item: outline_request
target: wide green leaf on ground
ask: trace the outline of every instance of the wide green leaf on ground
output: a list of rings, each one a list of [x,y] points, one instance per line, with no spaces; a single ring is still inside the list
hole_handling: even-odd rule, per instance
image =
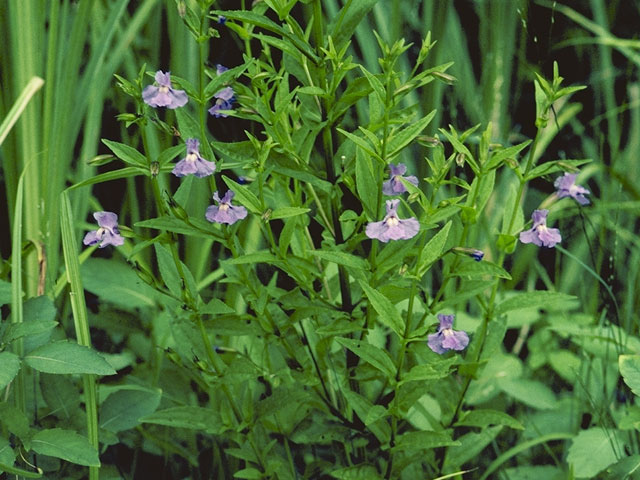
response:
[[[24,361],[33,368],[41,372],[56,374],[81,374],[114,375],[116,372],[102,356],[96,351],[72,342],[64,341],[60,341],[47,344],[32,351],[24,357]]]
[[[139,278],[131,267],[122,262],[97,258],[89,258],[81,267],[82,280],[85,288],[102,299],[115,304],[129,310],[136,308],[149,307],[156,305],[155,301],[161,294],[146,284]]]
[[[623,451],[624,445],[620,440],[615,431],[603,429],[605,428],[595,427],[590,429],[581,431],[573,440],[568,452],[567,461],[572,468],[576,478],[592,478],[604,469],[618,460],[619,452]]]
[[[20,368],[20,360],[18,356],[10,352],[5,351],[0,353],[0,389],[4,389],[13,379],[17,374]]]
[[[221,427],[221,420],[217,411],[197,406],[179,406],[160,410],[139,419],[143,423],[147,423],[167,426],[175,428],[184,428],[204,431],[210,433],[214,433],[220,431]]]
[[[90,466],[100,466],[100,461],[97,452],[87,439],[74,431],[56,428],[38,431],[33,437],[31,444],[32,449],[37,453],[62,459],[79,465]]]
[[[159,407],[162,394],[162,390],[158,389],[150,389],[132,385],[128,385],[127,387],[111,394],[101,405],[99,418],[101,427],[114,433],[133,428],[140,424],[140,418],[151,414]]]
[[[618,364],[621,376],[622,376],[625,383],[632,391],[636,395],[640,396],[640,355],[619,355]]]

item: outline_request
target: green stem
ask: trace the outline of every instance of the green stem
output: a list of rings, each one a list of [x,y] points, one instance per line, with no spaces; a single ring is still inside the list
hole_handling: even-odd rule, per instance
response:
[[[91,340],[86,305],[84,299],[84,291],[80,274],[80,265],[78,257],[78,249],[75,238],[73,211],[67,193],[63,191],[60,204],[61,210],[61,224],[62,242],[67,278],[70,285],[70,297],[77,340],[78,344],[91,348]],[[85,401],[87,427],[89,442],[99,452],[99,431],[98,422],[96,376],[89,374],[82,375]],[[90,467],[89,474],[90,480],[99,480],[99,467]]]

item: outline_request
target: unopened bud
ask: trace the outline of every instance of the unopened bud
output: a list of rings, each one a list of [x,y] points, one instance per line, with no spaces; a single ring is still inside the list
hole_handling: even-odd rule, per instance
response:
[[[110,154],[105,154],[101,155],[98,155],[87,161],[88,165],[95,166],[99,166],[104,165],[110,162],[114,159],[116,158],[116,157]]]
[[[184,208],[179,204],[175,200],[171,195],[167,194],[167,202],[170,210],[173,215],[177,218],[181,220],[188,220],[188,215]]]
[[[457,78],[451,75],[435,71],[437,72],[432,72],[432,75],[437,78],[450,85],[452,85],[457,82]]]
[[[155,161],[151,163],[149,168],[151,173],[152,177],[156,177],[159,174],[160,168],[159,162]]]
[[[269,220],[272,214],[272,209],[268,208],[262,215],[262,220],[267,221]]]
[[[177,3],[177,9],[178,15],[182,18],[184,18],[186,14],[186,4],[184,0],[178,0]]]
[[[422,135],[417,137],[417,140],[422,143],[435,146],[441,145],[443,143],[436,137],[424,135]]]
[[[483,250],[469,248],[465,247],[455,247],[451,250],[455,253],[460,254],[467,255],[474,259],[474,260],[478,262],[482,261],[484,254]]]
[[[141,266],[138,262],[133,263],[133,267],[137,275],[142,281],[151,286],[155,286],[155,280],[152,274]]]

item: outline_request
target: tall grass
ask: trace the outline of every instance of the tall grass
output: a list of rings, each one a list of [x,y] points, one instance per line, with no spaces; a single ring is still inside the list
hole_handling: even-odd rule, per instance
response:
[[[486,446],[483,479],[495,473],[507,479],[521,466],[543,462],[560,470],[574,438],[587,427],[602,428],[610,434],[614,451],[623,456],[618,436],[620,408],[632,403],[619,375],[618,358],[638,337],[640,243],[637,231],[640,201],[638,150],[640,146],[640,45],[624,18],[640,18],[640,7],[632,2],[571,2],[482,0],[462,2],[431,0],[361,0],[371,11],[355,32],[348,50],[370,73],[381,74],[381,47],[376,35],[390,45],[401,38],[414,45],[398,59],[399,71],[409,74],[424,38],[435,40],[428,67],[454,61],[443,82],[433,82],[401,99],[407,113],[421,119],[434,109],[438,110],[418,141],[397,158],[424,178],[430,171],[426,161],[438,140],[448,156],[455,148],[437,129],[452,124],[459,132],[474,128],[465,143],[478,150],[483,144],[482,132],[488,131],[492,146],[510,146],[536,136],[534,74],[549,78],[556,59],[567,84],[587,84],[589,88],[555,104],[548,125],[539,132],[532,161],[591,159],[581,170],[580,181],[592,191],[593,205],[587,209],[567,204],[552,210],[569,245],[541,254],[524,247],[507,258],[492,241],[501,227],[503,205],[521,192],[517,178],[508,167],[499,173],[478,226],[465,240],[485,250],[487,259],[507,266],[512,278],[488,302],[506,299],[516,291],[552,290],[577,296],[576,313],[548,311],[534,318],[509,316],[501,353],[525,381],[544,383],[560,400],[555,411],[527,410],[516,394],[497,397],[505,409],[531,421],[525,432],[479,437],[477,445]],[[185,182],[176,193],[164,172],[150,183],[131,176],[119,181],[126,198],[113,198],[102,184],[92,192],[89,179],[110,169],[90,161],[106,151],[99,140],[108,136],[136,148],[143,146],[149,163],[174,140],[148,124],[141,130],[114,123],[114,112],[130,112],[132,103],[115,86],[114,73],[134,80],[144,64],[147,71],[165,70],[192,81],[201,94],[206,82],[203,66],[227,60],[241,64],[243,58],[229,54],[224,48],[260,49],[257,42],[228,31],[225,38],[197,44],[186,29],[177,7],[180,2],[105,0],[54,1],[8,0],[0,6],[0,41],[6,46],[0,58],[0,155],[6,204],[5,241],[3,279],[11,280],[11,322],[22,323],[24,301],[44,294],[56,303],[63,328],[83,346],[92,345],[79,265],[77,238],[90,210],[113,209],[131,225],[162,213],[166,192],[171,192],[192,216],[201,215],[198,205],[223,184]],[[197,293],[224,291],[216,282],[227,274],[214,256],[223,250],[211,238],[189,237],[178,243],[167,231],[160,231],[179,273],[183,265],[193,274]],[[295,16],[310,22],[307,35],[316,43],[347,1],[327,0],[296,5]],[[196,440],[177,446],[157,431],[139,427],[137,442],[150,441],[152,452],[182,456],[197,471]],[[33,423],[37,417],[37,402],[28,391],[38,386],[35,374],[23,367],[12,386],[13,403]],[[229,420],[240,430],[248,396],[235,404],[228,391],[216,391],[178,362],[174,369],[191,378],[202,394],[234,408]],[[85,425],[91,445],[99,449],[98,399],[94,374],[84,374]],[[265,223],[255,218],[231,244],[246,256],[270,247]],[[147,338],[134,340],[156,348],[143,362],[149,362],[153,388],[161,384],[164,361],[161,327],[145,325]],[[195,107],[203,142],[245,138],[224,123],[208,131],[205,105]],[[124,258],[136,265],[138,274],[158,283],[152,249],[128,249]],[[551,195],[554,174],[528,184],[524,210],[529,212]],[[425,282],[448,305],[456,305],[459,281],[441,285],[441,271],[429,273]],[[221,365],[201,318],[193,343],[215,368]],[[464,387],[466,406],[482,405],[482,387],[495,384],[481,373]],[[371,111],[360,101],[344,124],[368,126]],[[246,314],[253,303],[227,289],[225,303]],[[334,229],[342,207],[331,198],[322,214]],[[314,188],[297,182],[289,197],[318,195]],[[266,468],[267,456],[254,445],[244,445],[259,465]],[[349,303],[344,283],[328,284],[322,286]],[[481,308],[472,304],[459,317],[472,325]],[[433,199],[435,203],[454,194],[456,185],[448,185]],[[161,119],[184,127],[186,121],[170,111]],[[248,283],[252,273],[242,264],[233,272]],[[26,354],[22,339],[14,343],[13,353],[22,359]],[[230,345],[256,353],[262,342]],[[314,345],[314,333],[301,321],[304,339]],[[330,132],[321,146],[328,155],[334,149]],[[230,458],[214,440],[214,459]],[[297,475],[289,443],[285,442],[292,476]],[[640,454],[636,436],[630,435],[629,452]],[[185,304],[191,308],[185,285],[178,286]],[[230,475],[225,466],[216,466],[219,476]],[[157,324],[166,321],[167,312],[158,312]],[[98,478],[98,466],[91,466],[90,478]],[[354,81],[362,72],[353,71],[346,76]],[[349,273],[337,267],[341,281]],[[375,245],[368,254],[375,263]]]

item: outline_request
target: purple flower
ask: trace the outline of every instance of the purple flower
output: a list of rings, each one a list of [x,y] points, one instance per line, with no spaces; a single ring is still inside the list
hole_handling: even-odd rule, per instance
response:
[[[227,20],[227,17],[223,15],[219,15],[218,18],[217,23],[223,25],[225,25]]]
[[[402,178],[416,186],[418,185],[418,179],[414,176],[402,176],[406,173],[407,167],[403,164],[398,164],[396,167],[394,164],[390,164],[390,172],[391,178],[383,183],[383,194],[392,196],[407,192],[407,189],[400,179]]]
[[[214,173],[216,167],[215,163],[204,159],[200,156],[199,147],[199,140],[191,138],[186,140],[187,156],[177,163],[172,171],[172,173],[178,177],[182,177],[193,173],[195,176],[200,178],[208,176]]]
[[[158,86],[150,85],[143,90],[142,95],[144,102],[152,107],[165,107],[172,109],[184,106],[188,102],[188,97],[184,90],[176,90],[171,87],[170,72],[164,73],[160,70],[155,73],[155,80]]]
[[[438,314],[439,326],[438,330],[436,333],[428,335],[428,345],[431,350],[439,354],[443,354],[450,350],[462,350],[468,346],[469,338],[466,332],[453,330],[452,325],[453,325],[454,315],[450,315]]]
[[[366,228],[366,235],[370,238],[379,240],[385,243],[390,240],[409,239],[413,237],[419,232],[420,225],[417,218],[399,219],[397,215],[397,211],[399,200],[395,199],[386,201],[386,215],[382,221],[369,223]]]
[[[213,199],[220,204],[218,206],[212,205],[207,208],[205,216],[208,221],[218,223],[232,224],[239,220],[244,219],[247,215],[247,211],[245,207],[241,206],[235,206],[231,204],[232,199],[235,195],[233,191],[228,190],[221,200],[219,197],[218,192],[214,192]]]
[[[553,247],[562,240],[559,230],[555,228],[548,228],[546,224],[546,219],[548,214],[548,210],[543,209],[539,210],[535,210],[532,214],[533,226],[530,230],[522,231],[519,236],[520,241],[523,243],[533,243],[538,246]]]
[[[83,239],[83,244],[88,246],[90,245],[94,245],[100,242],[99,248],[103,248],[109,245],[118,246],[123,245],[124,239],[120,234],[117,223],[118,217],[115,213],[103,211],[95,212],[93,215],[100,228],[94,231],[88,232]]]
[[[230,110],[232,109],[232,104],[235,99],[233,90],[231,87],[227,87],[214,94],[215,104],[207,111],[211,114],[216,118],[221,117],[226,118],[227,114],[221,112],[221,111]]]
[[[586,205],[590,203],[588,199],[583,195],[590,194],[590,191],[583,187],[575,184],[577,174],[565,173],[562,177],[558,177],[555,181],[554,185],[557,189],[556,194],[558,198],[570,197],[577,201],[581,205]]]
[[[228,71],[228,68],[220,64],[216,64],[216,73],[218,76],[227,71]]]

